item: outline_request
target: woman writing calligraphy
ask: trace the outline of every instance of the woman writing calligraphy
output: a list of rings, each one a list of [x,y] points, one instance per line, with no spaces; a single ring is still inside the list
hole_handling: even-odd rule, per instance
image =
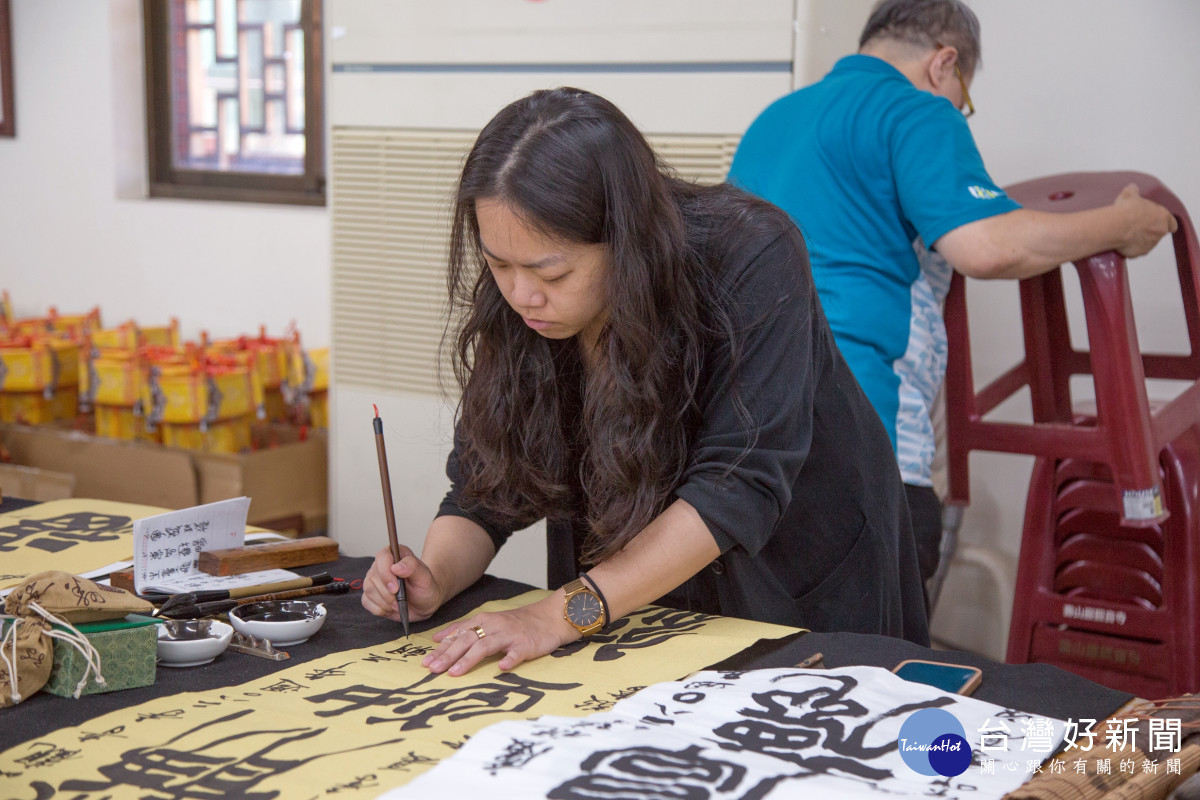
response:
[[[664,168],[634,124],[611,103],[584,90],[558,89],[534,93],[505,107],[482,131],[465,162],[458,186],[449,258],[450,300],[463,311],[454,354],[461,390],[454,448],[446,468],[452,484],[418,556],[405,549],[398,563],[383,549],[365,579],[363,605],[374,614],[397,618],[396,581],[405,580],[411,618],[422,620],[480,577],[511,532],[546,518],[550,597],[512,610],[481,614],[433,636],[440,645],[423,662],[433,671],[460,675],[494,654],[503,670],[557,649],[648,603],[823,630],[878,632],[926,643],[927,629],[908,515],[888,436],[837,350],[813,290],[803,238],[784,213],[727,185],[705,187],[678,179]]]

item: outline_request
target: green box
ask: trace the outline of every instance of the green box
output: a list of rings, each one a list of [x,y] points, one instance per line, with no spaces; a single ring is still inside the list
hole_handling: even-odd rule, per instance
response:
[[[90,676],[81,694],[85,695],[151,685],[155,682],[157,647],[157,627],[154,620],[130,614],[123,627],[115,627],[113,622],[83,624],[76,626],[99,652],[101,669],[106,682],[103,687],[96,682],[94,673]],[[58,696],[73,697],[77,684],[84,674],[87,664],[79,650],[68,642],[54,639],[54,664],[50,677],[43,690]]]

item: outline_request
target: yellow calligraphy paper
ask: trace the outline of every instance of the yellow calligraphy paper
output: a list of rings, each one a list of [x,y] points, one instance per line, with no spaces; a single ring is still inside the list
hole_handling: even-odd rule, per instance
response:
[[[461,677],[430,674],[419,662],[435,646],[428,633],[372,647],[339,653],[283,669],[262,679],[220,690],[172,695],[99,717],[77,727],[63,729],[0,752],[0,774],[13,785],[13,797],[70,797],[76,800],[159,797],[168,798],[367,798],[405,783],[449,755],[478,730],[491,723],[550,714],[576,716],[607,709],[645,686],[681,677],[734,654],[759,639],[782,637],[797,629],[647,606],[590,638],[504,673],[495,668],[496,657]],[[519,597],[485,604],[480,610],[503,610],[532,602],[548,594],[541,589]],[[249,657],[227,651],[220,660]]]
[[[158,507],[92,499],[73,498],[46,502],[0,515],[0,589],[12,588],[31,575],[50,569],[64,570],[73,574],[81,574],[132,558],[132,524],[134,520],[162,513],[166,510]]]
[[[52,569],[79,575],[133,559],[133,522],[138,519],[158,515],[170,510],[159,507],[95,499],[73,498],[45,502],[0,515],[0,591],[15,586],[31,575]],[[258,532],[265,529],[247,526],[246,532]]]

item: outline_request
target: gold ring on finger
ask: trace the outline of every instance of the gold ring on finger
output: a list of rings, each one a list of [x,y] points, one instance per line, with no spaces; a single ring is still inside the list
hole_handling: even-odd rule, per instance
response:
[[[486,635],[486,633],[482,627],[477,625],[478,626],[473,626],[471,630],[476,634],[478,640],[482,640]]]

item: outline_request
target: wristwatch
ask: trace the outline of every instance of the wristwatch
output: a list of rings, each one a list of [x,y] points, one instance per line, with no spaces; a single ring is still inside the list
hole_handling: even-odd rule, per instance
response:
[[[582,636],[588,637],[603,627],[607,620],[607,609],[601,596],[583,582],[582,577],[565,584],[564,618],[579,631]]]

